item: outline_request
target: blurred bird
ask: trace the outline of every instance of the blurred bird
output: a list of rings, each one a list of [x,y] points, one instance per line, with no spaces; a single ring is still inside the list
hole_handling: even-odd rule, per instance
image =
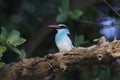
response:
[[[100,19],[99,18],[98,22],[101,26],[102,28],[100,30],[100,35],[101,33],[104,37],[105,35],[105,38],[109,41],[113,41],[115,39],[120,40],[120,29],[118,25],[117,26],[117,22],[116,18],[110,17],[104,17]],[[114,66],[119,67],[120,67],[120,58],[117,58],[113,63]]]
[[[109,41],[111,41],[115,39],[115,38],[119,40],[120,40],[120,29],[118,25],[117,26],[117,22],[116,18],[110,17],[102,17],[104,18],[100,18],[98,21],[98,22],[100,25],[101,26],[100,33],[101,34],[104,36],[105,36],[105,38]]]
[[[60,52],[61,51],[69,51],[73,49],[74,47],[73,43],[72,42],[69,30],[67,26],[63,24],[60,24],[56,25],[49,25],[49,27],[50,27],[57,30],[57,34],[55,36],[55,42]]]

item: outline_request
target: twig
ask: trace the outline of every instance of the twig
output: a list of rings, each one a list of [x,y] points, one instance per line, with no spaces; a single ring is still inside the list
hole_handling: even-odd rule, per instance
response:
[[[84,23],[96,25],[100,25],[99,24],[91,21],[82,20],[74,19],[70,18],[72,17],[67,16],[68,18],[76,22]]]
[[[105,0],[104,1],[104,2],[115,14],[120,17],[120,15],[109,3]]]
[[[99,24],[91,21],[81,20],[75,20],[73,21],[84,23],[96,25],[100,25]]]

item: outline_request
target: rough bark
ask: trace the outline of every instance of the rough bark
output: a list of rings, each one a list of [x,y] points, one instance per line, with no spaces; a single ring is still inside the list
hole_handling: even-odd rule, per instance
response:
[[[86,67],[90,65],[93,66],[97,65],[99,66],[103,65],[106,66],[111,65],[111,63],[115,58],[120,57],[120,40],[114,40],[113,42],[109,43],[103,40],[103,38],[101,39],[99,39],[99,43],[96,45],[91,46],[89,47],[83,48],[85,47],[78,47],[68,52],[60,52],[52,54],[49,54],[44,57],[39,57],[27,59],[22,60],[17,63],[13,63],[5,65],[1,70],[0,68],[0,80],[38,80],[40,78],[53,74],[61,72],[65,72],[75,70],[77,69],[78,70],[84,67]]]

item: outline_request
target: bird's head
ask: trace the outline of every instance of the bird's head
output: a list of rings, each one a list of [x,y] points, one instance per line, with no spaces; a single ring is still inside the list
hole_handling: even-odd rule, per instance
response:
[[[103,26],[110,26],[117,23],[116,22],[117,20],[115,18],[111,17],[104,17],[99,19],[98,18],[98,23]]]
[[[57,25],[49,25],[49,27],[57,30],[57,31],[65,29],[69,29],[68,28],[65,24],[59,24]]]

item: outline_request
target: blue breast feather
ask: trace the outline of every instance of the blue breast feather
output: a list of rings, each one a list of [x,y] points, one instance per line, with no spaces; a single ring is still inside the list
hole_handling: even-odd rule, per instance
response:
[[[69,30],[65,29],[64,29],[60,31],[56,34],[55,39],[55,41],[59,49],[60,47],[65,48],[68,49],[66,48],[67,46],[69,50],[70,49],[73,49],[74,47],[72,43],[71,38],[67,35],[70,35]],[[68,46],[68,45],[69,45],[70,46]]]

